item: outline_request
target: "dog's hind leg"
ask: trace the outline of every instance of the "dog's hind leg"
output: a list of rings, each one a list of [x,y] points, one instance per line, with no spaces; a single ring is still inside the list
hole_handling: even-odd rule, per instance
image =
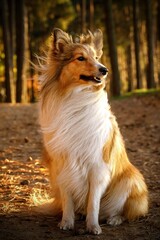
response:
[[[124,217],[120,215],[118,215],[108,218],[107,223],[108,224],[113,226],[117,226],[121,224],[125,219]]]
[[[129,166],[121,175],[120,175],[113,180],[102,201],[100,214],[101,216],[100,217],[104,219],[104,217],[105,213],[107,218],[108,216],[108,220],[107,222],[111,225],[118,225],[122,223],[124,219],[132,220],[137,218],[146,214],[148,210],[148,195],[147,188],[142,175],[141,174],[134,166],[130,165]]]
[[[107,223],[114,226],[119,225],[124,221],[123,210],[124,205],[129,195],[130,187],[128,183],[127,185],[127,179],[121,179],[121,180],[116,182],[112,182],[103,198],[102,199],[101,203],[100,216],[100,220],[106,220],[107,218]]]

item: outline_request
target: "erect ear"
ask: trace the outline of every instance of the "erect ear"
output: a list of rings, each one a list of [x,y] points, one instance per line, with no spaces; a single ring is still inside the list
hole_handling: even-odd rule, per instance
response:
[[[93,34],[93,41],[94,47],[97,53],[98,57],[101,57],[102,53],[103,43],[103,34],[101,30],[99,29],[97,29]]]
[[[81,36],[80,34],[79,41],[81,44],[85,44],[92,45],[93,41],[93,35],[89,30],[87,35],[82,34]]]
[[[95,50],[97,53],[97,57],[100,58],[102,54],[103,42],[103,35],[101,30],[99,29],[97,29],[92,35],[92,32],[88,30],[88,34],[87,35],[83,35],[83,34],[80,36],[79,41],[81,44],[87,44],[93,46]]]
[[[93,42],[95,46],[97,49],[98,50],[102,50],[103,46],[103,34],[101,30],[99,29],[97,29],[93,34]]]
[[[65,46],[70,43],[73,43],[72,37],[70,36],[65,32],[60,29],[56,28],[53,31],[53,49],[55,53],[63,53],[64,51]]]

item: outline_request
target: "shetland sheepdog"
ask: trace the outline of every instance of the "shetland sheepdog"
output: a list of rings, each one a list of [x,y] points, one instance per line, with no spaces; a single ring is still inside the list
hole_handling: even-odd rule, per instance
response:
[[[102,55],[103,39],[102,33],[99,29],[92,33],[89,31],[86,35],[82,35],[73,40],[72,36],[57,28],[53,30],[51,45],[44,63],[39,65],[41,85],[40,94],[40,122],[43,135],[44,147],[44,160],[49,170],[50,181],[53,197],[51,205],[53,211],[53,215],[62,212],[62,219],[59,225],[60,229],[66,230],[74,228],[75,214],[79,213],[86,215],[86,227],[88,232],[99,235],[102,231],[98,221],[102,220],[106,220],[108,224],[115,225],[119,225],[126,219],[131,220],[146,214],[148,210],[148,191],[143,177],[139,170],[130,163],[125,149],[124,142],[117,124],[116,118],[111,111],[109,106],[105,89],[106,79],[108,71],[106,67],[99,62]]]

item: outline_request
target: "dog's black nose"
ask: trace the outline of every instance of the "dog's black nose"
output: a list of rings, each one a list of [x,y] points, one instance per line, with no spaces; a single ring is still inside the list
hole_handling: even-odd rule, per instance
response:
[[[99,71],[103,74],[101,75],[106,75],[107,72],[108,74],[108,69],[104,67],[100,67],[102,68],[99,68]]]

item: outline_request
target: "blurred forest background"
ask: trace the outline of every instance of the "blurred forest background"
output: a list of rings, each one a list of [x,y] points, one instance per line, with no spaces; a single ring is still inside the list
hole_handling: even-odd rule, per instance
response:
[[[127,92],[131,92],[137,89],[155,89],[160,87],[160,0],[66,0],[1,0],[0,3],[0,102],[35,102],[38,97],[38,74],[31,65],[29,61],[36,62],[35,53],[39,55],[43,53],[44,46],[48,44],[53,27],[58,27],[74,35],[84,33],[89,29],[92,31],[98,28],[102,29],[104,36],[104,53],[102,61],[109,69],[110,75],[110,89],[113,96],[118,96]]]

